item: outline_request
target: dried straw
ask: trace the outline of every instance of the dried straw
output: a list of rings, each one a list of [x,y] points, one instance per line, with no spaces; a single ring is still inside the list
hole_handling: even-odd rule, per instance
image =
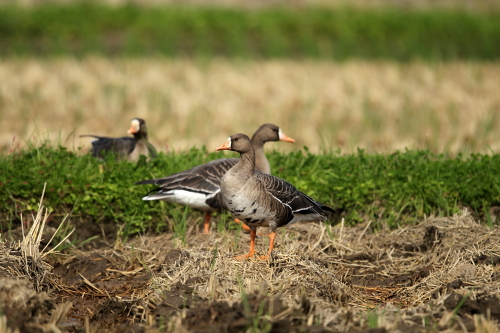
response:
[[[55,252],[59,245],[66,241],[70,235],[74,232],[74,229],[52,249],[46,252],[45,251],[65,221],[68,215],[66,215],[56,231],[44,248],[40,252],[40,244],[42,240],[43,231],[50,214],[46,208],[42,205],[46,184],[45,184],[39,204],[36,216],[32,216],[33,222],[29,231],[25,234],[24,227],[24,223],[21,223],[23,237],[22,241],[15,241],[11,243],[0,241],[0,276],[26,277],[33,282],[35,290],[39,291],[46,290],[51,286],[57,285],[57,280],[50,271],[52,270],[52,266],[43,260],[47,255]]]

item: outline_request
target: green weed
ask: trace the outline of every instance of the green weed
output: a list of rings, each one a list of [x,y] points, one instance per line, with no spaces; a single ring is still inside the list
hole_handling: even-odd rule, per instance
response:
[[[268,157],[275,175],[292,183],[300,190],[326,205],[344,209],[345,224],[350,225],[371,219],[373,228],[380,228],[380,223],[385,223],[392,228],[406,224],[412,224],[432,214],[447,216],[458,213],[464,206],[474,211],[492,226],[492,220],[488,218],[489,208],[500,205],[500,180],[497,176],[500,172],[500,155],[460,155],[455,157],[416,150],[397,152],[390,154],[367,154],[361,150],[354,154],[340,155],[337,151],[316,155],[305,150],[291,153],[269,152]],[[122,238],[141,232],[151,231],[156,232],[173,231],[180,240],[185,241],[188,219],[193,214],[200,215],[198,211],[164,202],[140,200],[154,187],[133,185],[140,180],[165,176],[220,157],[203,149],[192,149],[177,153],[160,153],[158,159],[138,164],[110,159],[100,162],[88,155],[81,155],[60,147],[54,147],[45,144],[0,157],[0,231],[10,230],[20,222],[20,214],[33,212],[45,181],[48,185],[45,195],[45,203],[50,210],[68,213],[90,223],[112,222],[123,226],[119,232]],[[217,230],[221,232],[227,229],[242,228],[234,224],[226,212],[217,217]]]
[[[458,313],[462,306],[463,306],[470,296],[472,292],[472,290],[469,290],[466,295],[464,295],[457,305],[453,311],[453,315],[452,318],[454,319],[457,317]]]
[[[245,314],[247,318],[251,318],[251,311],[250,304],[248,298],[241,276],[239,272],[237,272],[236,277],[240,292],[242,300],[242,303],[244,307]]]
[[[242,303],[247,320],[250,320],[250,325],[248,325],[247,332],[258,333],[266,333],[271,331],[272,325],[267,319],[263,318],[265,305],[266,305],[265,300],[261,301],[258,308],[257,313],[252,313],[250,303],[246,292],[244,286],[241,276],[238,271],[236,275],[237,280],[242,300]]]
[[[186,245],[187,225],[187,221],[188,217],[189,209],[188,207],[178,207],[171,210],[172,214],[173,222],[173,229],[175,237],[181,240],[182,244]]]
[[[379,315],[376,309],[372,309],[374,310],[369,310],[366,315],[367,315],[367,320],[368,328],[373,329],[378,327],[378,323]]]
[[[432,60],[467,59],[497,59],[499,53],[500,27],[500,15],[499,11],[473,12],[464,9],[404,10],[397,8],[338,8],[302,7],[298,9],[284,7],[247,10],[234,8],[165,6],[161,7],[133,5],[111,6],[90,2],[38,5],[33,7],[3,6],[0,12],[0,55],[39,55],[84,54],[129,55],[159,54],[204,59],[215,56],[258,58],[324,58],[329,59],[368,58],[405,60],[417,58]],[[379,127],[381,119],[374,119],[373,126]]]
[[[272,327],[272,323],[268,320],[264,318],[262,318],[264,314],[264,311],[266,303],[265,300],[262,300],[255,315],[252,315],[251,320],[252,325],[249,329],[248,332],[255,333],[266,333],[271,331]]]
[[[60,227],[60,228],[54,236],[54,244],[60,244],[53,250],[62,252],[67,249],[72,248],[79,248],[99,237],[98,235],[93,236],[88,238],[84,240],[80,240],[73,235],[72,240],[69,240],[69,235],[76,229],[70,223],[66,223]]]

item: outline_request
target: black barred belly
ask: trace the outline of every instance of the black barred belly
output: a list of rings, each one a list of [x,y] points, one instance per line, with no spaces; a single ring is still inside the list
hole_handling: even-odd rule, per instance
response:
[[[228,200],[225,200],[225,203],[228,208],[228,210],[232,213],[233,217],[238,219],[242,221],[248,225],[258,226],[262,226],[266,227],[269,226],[269,222],[274,219],[274,214],[271,214],[267,208],[260,205],[258,205],[257,201],[247,197],[236,197],[236,196]]]

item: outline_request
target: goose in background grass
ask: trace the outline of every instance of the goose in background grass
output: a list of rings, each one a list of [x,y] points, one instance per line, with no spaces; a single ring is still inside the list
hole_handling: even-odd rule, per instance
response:
[[[190,169],[161,178],[139,181],[135,185],[146,184],[153,184],[159,186],[142,199],[144,200],[162,200],[191,207],[205,212],[204,225],[204,233],[209,233],[210,220],[213,212],[223,209],[220,193],[220,184],[223,176],[227,171],[238,163],[239,159],[235,158],[225,158],[212,161],[205,164],[194,167]],[[254,134],[252,138],[252,142],[255,148],[255,157],[256,169],[265,173],[270,173],[270,166],[263,149],[265,143],[269,141],[274,141],[295,142],[295,140],[284,134],[279,127],[273,124],[263,124]],[[242,225],[245,229],[250,230],[247,226]]]
[[[144,120],[140,118],[136,118],[131,121],[131,126],[127,133],[133,134],[133,137],[124,137],[116,138],[104,137],[93,135],[80,135],[80,137],[92,137],[98,139],[93,141],[91,152],[94,157],[102,158],[109,153],[114,153],[118,159],[125,159],[132,162],[138,162],[140,155],[150,156],[156,159],[157,155],[157,152],[155,148],[148,140],[147,126]]]
[[[250,249],[248,254],[236,257],[238,260],[254,257],[256,231],[258,226],[270,227],[270,243],[267,255],[260,259],[268,259],[274,247],[277,228],[301,221],[322,221],[326,220],[327,211],[334,213],[333,209],[318,202],[299,191],[291,184],[277,177],[256,171],[256,153],[251,141],[247,135],[239,133],[229,137],[227,141],[215,150],[231,150],[240,153],[240,159],[238,163],[224,174],[220,185],[223,203],[231,213],[233,217],[242,221],[250,227]]]

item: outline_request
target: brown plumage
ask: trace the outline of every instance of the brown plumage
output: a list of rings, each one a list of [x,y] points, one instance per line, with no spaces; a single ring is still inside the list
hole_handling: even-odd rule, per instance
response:
[[[102,158],[109,153],[113,153],[119,159],[125,159],[132,162],[135,162],[139,160],[140,155],[150,156],[154,158],[157,157],[157,152],[153,145],[148,140],[147,126],[144,120],[140,118],[136,118],[131,121],[131,126],[127,133],[133,134],[133,137],[124,137],[116,138],[104,137],[93,135],[80,135],[80,137],[92,137],[98,139],[93,141],[92,142],[92,148],[91,152],[94,157]]]
[[[277,177],[259,172],[255,170],[255,150],[248,136],[240,133],[232,136],[221,146],[216,150],[232,150],[240,153],[240,160],[236,165],[226,172],[222,179],[221,190],[223,203],[235,218],[239,219],[248,225],[251,229],[251,241],[249,254],[237,258],[242,259],[254,256],[254,249],[256,230],[260,226],[267,226],[272,230],[269,236],[271,240],[267,256],[260,259],[267,259],[272,251],[277,228],[300,221],[321,221],[326,220],[326,211],[335,212],[332,208],[325,206],[299,191],[291,184]]]
[[[190,169],[161,178],[141,181],[135,184],[153,184],[159,187],[151,191],[149,195],[143,197],[143,200],[162,200],[188,206],[205,212],[204,227],[204,232],[208,233],[212,212],[223,209],[220,192],[220,183],[224,174],[231,168],[238,163],[239,159],[235,158],[226,158],[212,161],[208,163],[194,167]],[[256,150],[256,169],[265,173],[270,173],[270,166],[263,149],[265,143],[269,141],[277,141],[294,142],[294,140],[285,135],[278,126],[271,124],[264,124],[253,134],[252,141]]]

